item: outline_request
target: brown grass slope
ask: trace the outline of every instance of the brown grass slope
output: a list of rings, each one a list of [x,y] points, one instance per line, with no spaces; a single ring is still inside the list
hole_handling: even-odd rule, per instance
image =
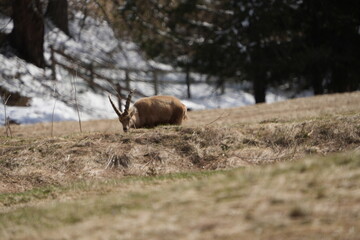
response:
[[[0,140],[0,192],[17,192],[48,185],[61,185],[75,180],[120,177],[130,175],[154,175],[178,172],[232,168],[247,165],[270,163],[298,159],[308,154],[322,154],[356,149],[360,143],[360,93],[352,93],[300,99],[276,103],[230,109],[225,109],[190,112],[190,120],[182,127],[164,126],[153,129],[136,129],[127,134],[121,132],[120,124],[115,120],[92,121],[83,123],[86,133],[73,134],[77,129],[77,122],[55,123],[57,137],[49,137],[51,124],[13,126],[14,138],[9,138],[2,136]],[[117,167],[110,170],[105,168],[109,161],[116,161]]]
[[[0,136],[0,239],[192,239],[322,239],[355,239],[359,236],[360,166],[360,93],[331,95],[237,108],[189,112],[190,120],[183,126],[161,126],[154,129],[137,129],[125,134],[116,120],[108,120],[83,122],[84,133],[77,133],[77,122],[55,123],[54,137],[50,137],[51,124],[12,126],[13,138]],[[113,168],[105,168],[109,163],[114,163]],[[328,157],[308,157],[311,155],[319,155]],[[333,155],[339,152],[347,152],[341,155]]]

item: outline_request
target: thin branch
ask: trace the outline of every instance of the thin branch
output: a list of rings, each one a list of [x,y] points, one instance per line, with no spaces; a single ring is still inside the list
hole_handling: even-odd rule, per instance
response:
[[[205,126],[208,126],[222,118],[224,117],[222,116],[226,113],[224,111],[219,117],[209,123],[205,124]],[[231,114],[230,113],[225,116],[226,117],[227,117]]]
[[[8,94],[10,95],[6,98],[5,99],[5,94],[2,98],[2,99],[4,106],[4,124],[6,129],[6,133],[7,137],[12,137],[12,132],[10,127],[9,118],[7,115],[7,108],[6,108],[8,101],[11,96],[11,94]]]
[[[56,89],[54,85],[54,99],[55,97],[52,113],[52,117],[51,124],[52,122],[51,127],[51,137],[53,137],[53,132],[54,120],[54,116],[55,108],[57,100],[55,95]]]
[[[82,127],[80,115],[79,107],[77,99],[76,81],[74,77],[71,78],[71,79],[74,90],[74,96],[76,108],[78,116],[78,119],[80,131],[82,134]],[[77,79],[77,72],[76,70],[76,76],[75,76]]]

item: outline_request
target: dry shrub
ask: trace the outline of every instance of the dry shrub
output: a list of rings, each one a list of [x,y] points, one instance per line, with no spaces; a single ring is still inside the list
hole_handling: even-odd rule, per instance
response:
[[[218,161],[225,156],[225,152],[232,148],[238,140],[237,132],[226,128],[212,127],[205,127],[203,128],[184,128],[179,130],[181,138],[180,144],[176,144],[175,146],[179,153],[186,157],[191,159],[191,162],[201,168],[205,167],[213,161]]]
[[[31,188],[38,185],[61,184],[79,179],[94,178],[106,178],[121,177],[125,175],[155,175],[173,172],[178,172],[208,169],[230,168],[251,165],[264,164],[297,159],[307,154],[325,154],[332,152],[351,150],[357,148],[360,143],[360,114],[348,114],[347,115],[325,116],[314,119],[308,119],[292,121],[285,121],[280,119],[257,122],[247,124],[224,126],[213,125],[204,127],[172,126],[162,126],[152,129],[135,129],[126,134],[120,133],[91,133],[49,138],[40,137],[36,138],[28,138],[16,137],[12,139],[5,139],[0,146],[0,191],[16,191]]]
[[[328,151],[333,152],[360,144],[360,115],[354,115],[356,116],[334,118],[330,119],[323,119],[300,122],[276,124],[271,123],[255,129],[256,133],[256,139],[243,141],[243,143],[250,145],[254,145],[254,142],[258,145],[275,149],[287,149],[293,147],[314,147],[318,146],[320,147],[327,146]]]
[[[347,117],[339,118],[335,120],[331,120],[320,124],[314,128],[311,134],[312,139],[312,143],[317,145],[321,144],[326,143],[330,144],[337,148],[343,147],[347,145],[360,144],[360,117],[358,116],[356,117]]]

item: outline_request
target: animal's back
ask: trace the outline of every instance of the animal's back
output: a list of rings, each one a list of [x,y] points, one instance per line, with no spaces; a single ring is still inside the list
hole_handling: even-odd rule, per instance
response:
[[[150,127],[155,126],[161,124],[181,124],[184,119],[187,119],[186,110],[186,105],[182,104],[180,100],[174,97],[170,96],[153,96],[138,100],[134,105],[137,110],[139,117],[142,121],[141,120],[141,125]]]

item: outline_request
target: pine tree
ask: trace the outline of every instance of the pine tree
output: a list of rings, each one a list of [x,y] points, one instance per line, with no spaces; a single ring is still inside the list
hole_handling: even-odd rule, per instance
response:
[[[189,64],[193,70],[218,77],[221,84],[228,79],[241,81],[245,79],[253,82],[253,92],[256,103],[265,102],[266,91],[269,86],[277,87],[285,84],[296,87],[300,85],[311,86],[316,94],[331,92],[353,91],[360,88],[359,76],[360,72],[360,2],[355,0],[349,2],[329,1],[321,0],[317,1],[307,0],[274,0],[270,1],[242,0],[205,1],[175,0],[150,1],[130,0],[122,8],[121,15],[125,23],[132,29],[131,34],[133,38],[151,58],[179,66],[183,66],[182,62]]]

